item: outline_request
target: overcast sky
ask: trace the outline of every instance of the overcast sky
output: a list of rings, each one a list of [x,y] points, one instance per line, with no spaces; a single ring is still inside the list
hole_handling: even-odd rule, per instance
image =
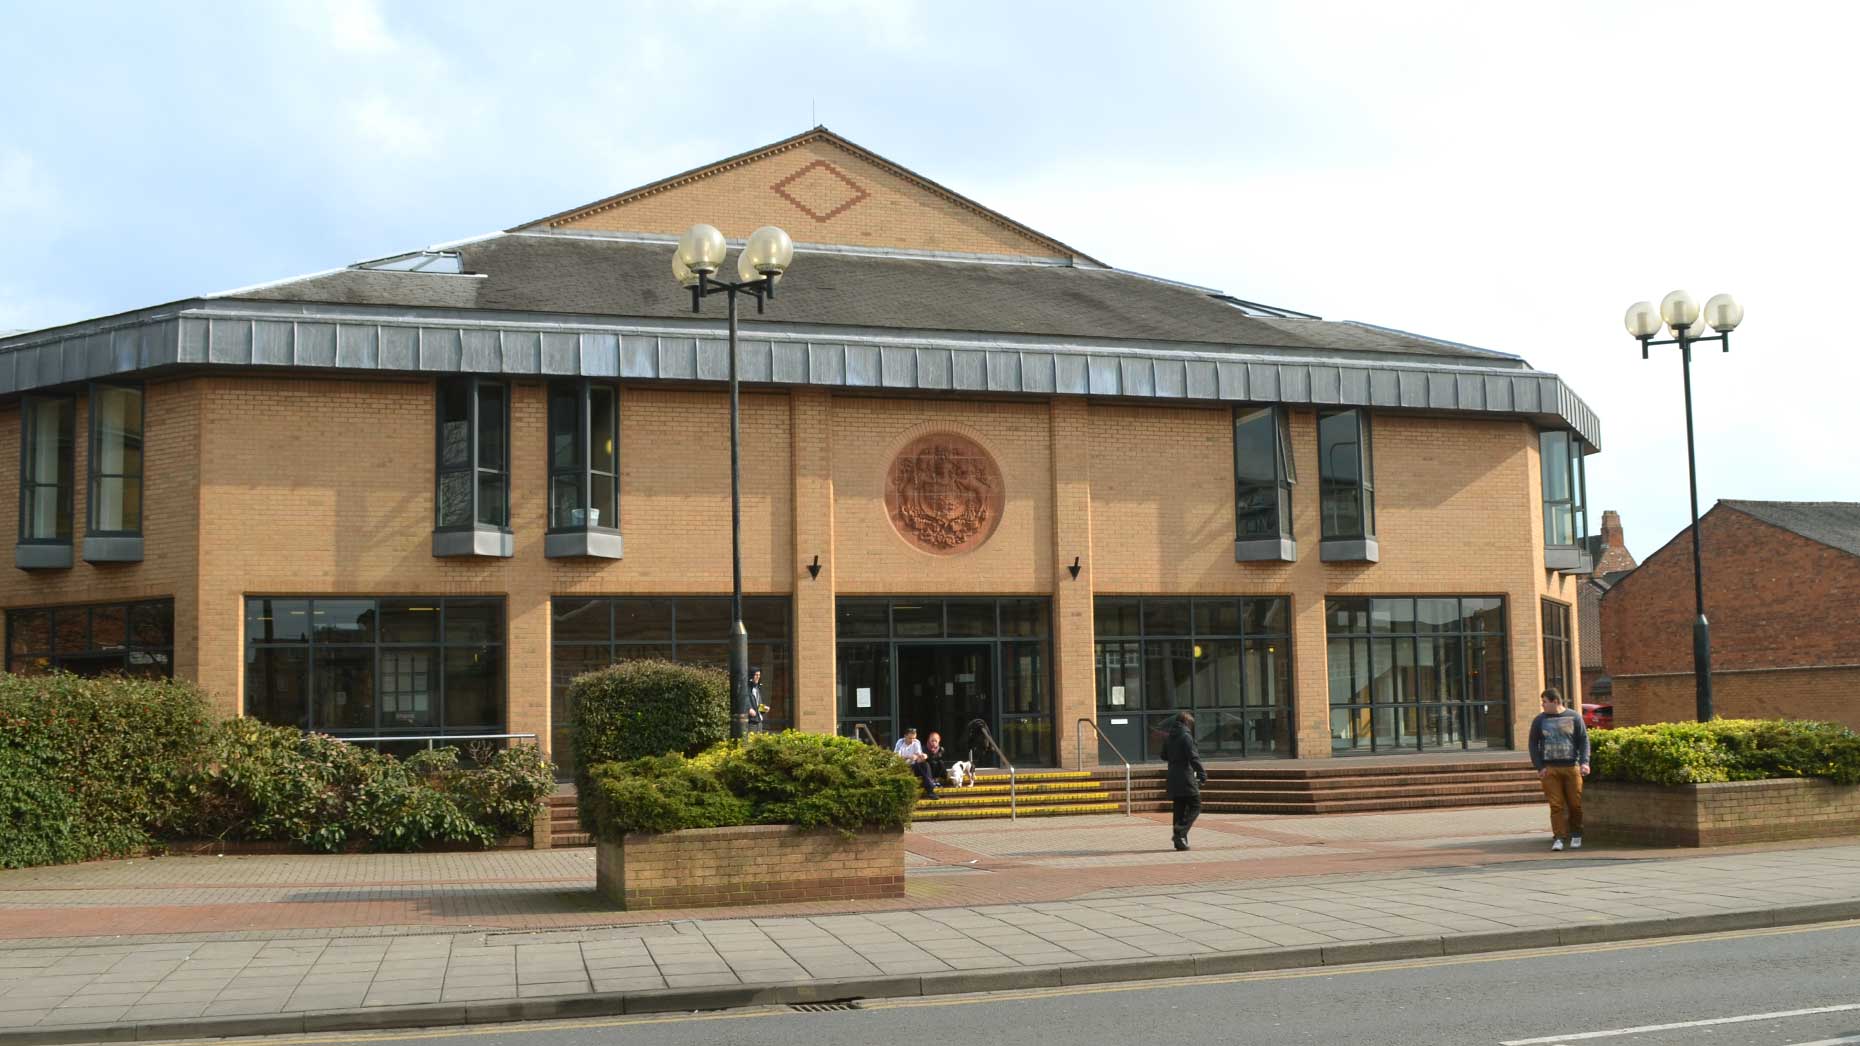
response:
[[[1337,319],[1359,319],[1511,352],[1563,377],[1602,417],[1605,452],[1590,460],[1591,520],[1620,509],[1632,551],[1643,558],[1687,523],[1684,434],[1676,350],[1644,363],[1620,322],[1627,305],[1676,289],[1735,293],[1748,309],[1731,354],[1701,352],[1695,370],[1702,499],[1860,500],[1855,288],[1859,6],[1826,3],[1512,4],[985,3],[830,0],[713,4],[393,2],[105,4],[0,0],[0,329],[47,326],[328,267],[506,227],[799,132],[816,122],[1109,263]]]

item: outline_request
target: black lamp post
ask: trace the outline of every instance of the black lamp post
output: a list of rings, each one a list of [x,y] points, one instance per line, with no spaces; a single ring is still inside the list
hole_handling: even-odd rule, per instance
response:
[[[1696,691],[1696,711],[1698,722],[1708,722],[1713,718],[1712,685],[1710,673],[1710,633],[1704,605],[1694,429],[1690,380],[1691,347],[1695,344],[1716,341],[1728,353],[1730,333],[1740,324],[1744,309],[1728,294],[1718,294],[1709,299],[1702,310],[1690,294],[1682,290],[1668,293],[1657,310],[1650,302],[1639,302],[1630,307],[1624,319],[1629,333],[1640,341],[1645,360],[1652,345],[1678,345],[1681,354],[1684,395],[1691,508],[1691,537],[1697,615],[1692,632]],[[1674,336],[1668,340],[1654,340],[1664,322]],[[1718,333],[1706,336],[1707,326]]]
[[[733,582],[731,612],[732,628],[729,658],[732,739],[740,739],[748,729],[748,639],[742,612],[742,588],[740,457],[740,408],[738,374],[738,296],[753,296],[759,314],[775,293],[775,286],[793,259],[793,245],[788,233],[774,226],[762,227],[751,234],[739,256],[737,282],[711,278],[721,269],[728,249],[721,231],[701,223],[684,233],[673,256],[673,275],[691,291],[693,313],[701,311],[702,298],[718,293],[727,294],[729,399]]]

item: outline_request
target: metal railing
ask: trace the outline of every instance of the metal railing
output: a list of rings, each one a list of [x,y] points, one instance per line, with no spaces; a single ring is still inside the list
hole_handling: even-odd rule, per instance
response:
[[[1109,747],[1123,765],[1125,774],[1125,799],[1126,815],[1130,816],[1133,812],[1132,795],[1132,765],[1092,718],[1080,717],[1075,727],[1075,757],[1076,767],[1079,771],[1084,772],[1082,745],[1083,739],[1083,727],[1089,726],[1097,735],[1102,744]]]
[[[884,747],[878,740],[875,735],[866,724],[862,723],[853,723],[853,738],[858,739],[863,739],[873,746],[880,748]]]
[[[1017,820],[1017,772],[1011,761],[997,745],[984,721],[977,718],[969,724],[967,730],[967,739],[972,741],[975,735],[979,733],[987,750],[993,752],[1007,770],[1009,775],[1010,820]],[[970,748],[970,761],[973,765],[973,746]]]
[[[503,740],[527,740],[533,742],[537,741],[538,735],[534,733],[511,733],[505,734],[413,735],[379,735],[362,737],[348,736],[339,736],[335,739],[356,744],[377,744],[416,741],[424,741],[429,750],[433,749],[436,742],[484,741]]]

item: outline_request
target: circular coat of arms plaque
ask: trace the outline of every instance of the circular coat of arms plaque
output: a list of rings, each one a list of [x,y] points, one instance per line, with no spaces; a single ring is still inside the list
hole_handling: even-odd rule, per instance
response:
[[[951,433],[934,433],[917,438],[902,449],[890,465],[886,480],[885,505],[895,529],[910,543],[932,554],[951,555],[972,550],[987,541],[1000,521],[1005,499],[1000,469],[986,451],[967,437]]]

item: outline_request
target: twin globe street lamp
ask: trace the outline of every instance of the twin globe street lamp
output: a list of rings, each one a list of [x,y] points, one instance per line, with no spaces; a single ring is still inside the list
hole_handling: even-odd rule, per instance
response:
[[[1666,295],[1657,310],[1649,301],[1636,302],[1624,315],[1628,332],[1641,343],[1644,360],[1651,345],[1679,345],[1682,361],[1692,522],[1691,537],[1697,615],[1693,629],[1693,647],[1696,693],[1696,711],[1698,722],[1709,722],[1713,717],[1709,627],[1704,606],[1694,432],[1690,379],[1691,345],[1715,340],[1728,353],[1730,335],[1743,319],[1743,308],[1728,294],[1716,294],[1701,308],[1687,291],[1677,290]],[[1673,337],[1666,340],[1653,340],[1664,322]],[[1707,327],[1718,333],[1707,337]]]
[[[700,312],[702,299],[715,293],[728,295],[728,361],[733,583],[731,611],[732,626],[729,659],[732,739],[739,739],[746,733],[748,717],[748,639],[742,612],[742,588],[740,460],[740,410],[738,372],[738,296],[754,297],[758,314],[775,295],[776,285],[793,260],[794,247],[789,234],[775,226],[760,227],[750,235],[738,257],[736,282],[712,278],[722,267],[728,250],[724,235],[712,225],[700,224],[692,226],[680,239],[672,259],[672,272],[681,285],[690,289],[693,313]]]

